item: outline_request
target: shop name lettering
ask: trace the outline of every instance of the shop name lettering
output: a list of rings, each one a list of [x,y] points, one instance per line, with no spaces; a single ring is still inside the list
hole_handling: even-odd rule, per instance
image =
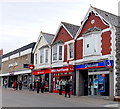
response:
[[[43,74],[45,72],[36,72],[39,74]]]
[[[91,67],[95,67],[100,65],[97,63],[95,64],[87,64],[86,63],[85,68]]]
[[[67,68],[65,69],[54,69],[50,71],[52,72],[57,72],[68,71],[70,69]]]
[[[9,68],[12,67],[18,66],[18,64],[19,63],[15,62],[8,65]]]

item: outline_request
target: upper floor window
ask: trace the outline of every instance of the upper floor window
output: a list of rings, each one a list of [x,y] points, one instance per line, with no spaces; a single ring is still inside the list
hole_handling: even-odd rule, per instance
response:
[[[60,61],[61,60],[62,62],[63,58],[63,45],[61,44],[57,44],[53,46],[53,61]]]
[[[45,63],[48,63],[48,49],[45,49]]]
[[[48,63],[48,48],[43,48],[41,49],[40,50],[40,61],[41,65],[43,63]]]
[[[84,35],[84,39],[83,48],[83,55],[84,57],[89,56],[100,55],[101,45],[100,33],[97,32],[97,33],[88,34]]]
[[[75,44],[71,43],[69,44],[68,45],[68,59],[73,59],[74,55],[74,45]]]
[[[58,53],[59,59],[60,60],[62,60],[62,47],[64,46],[59,46],[58,50],[59,48],[59,55]]]
[[[56,61],[57,59],[57,45],[54,45],[53,48],[53,61]]]
[[[43,63],[44,61],[44,49],[40,49],[40,63]]]

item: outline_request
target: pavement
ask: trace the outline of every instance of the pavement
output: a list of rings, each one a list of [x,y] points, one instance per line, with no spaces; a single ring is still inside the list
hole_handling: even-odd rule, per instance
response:
[[[113,101],[109,100],[101,99],[103,98],[98,98],[87,96],[71,96],[71,98],[65,98],[64,95],[60,95],[57,93],[52,93],[46,92],[42,94],[42,93],[37,94],[36,91],[22,90],[21,91],[19,90],[15,91],[11,88],[5,88],[7,89],[2,88],[2,107],[119,107],[120,105],[119,106],[118,102]]]

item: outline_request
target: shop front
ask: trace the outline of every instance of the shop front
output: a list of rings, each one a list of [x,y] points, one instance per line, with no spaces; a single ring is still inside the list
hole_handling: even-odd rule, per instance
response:
[[[113,60],[104,60],[106,61],[98,62],[90,63],[78,65],[76,65],[76,73],[77,77],[79,74],[78,86],[79,84],[79,89],[77,89],[79,94],[79,95],[86,96],[113,96],[114,94],[114,83],[113,66]]]
[[[74,66],[70,65],[70,66],[58,68],[53,68],[51,69],[52,77],[52,92],[55,93],[59,93],[60,87],[60,81],[62,81],[62,85],[61,83],[62,87],[62,93],[65,93],[65,86],[66,80],[69,80],[71,84],[70,94],[71,93],[72,95],[73,88],[71,87],[75,87],[73,85],[73,80]]]
[[[45,91],[49,91],[50,85],[52,83],[48,82],[51,81],[49,79],[51,71],[50,69],[42,69],[38,70],[33,70],[32,75],[34,75],[34,81],[35,83],[38,79],[41,83],[43,79],[44,82],[45,80]]]

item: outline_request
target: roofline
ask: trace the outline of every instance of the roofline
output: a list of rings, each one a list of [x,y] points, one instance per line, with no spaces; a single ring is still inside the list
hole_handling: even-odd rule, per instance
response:
[[[37,42],[33,42],[31,43],[26,45],[22,47],[10,52],[3,55],[2,58],[8,57],[12,55],[20,52],[26,50],[30,48],[32,48],[32,50],[33,50],[36,43]]]
[[[56,38],[61,27],[63,26],[63,27],[73,39],[74,39],[74,38],[68,30],[64,25],[62,22],[61,22],[55,34],[55,36],[52,41],[51,44],[53,44],[53,43]],[[66,22],[65,21],[65,23],[66,23]],[[70,24],[70,23],[69,22],[69,24]]]
[[[44,37],[44,38],[48,44],[49,47],[50,45],[47,40],[46,40],[43,34],[53,35],[54,37],[54,34],[46,33],[41,31],[37,41],[35,46],[33,50],[33,54],[34,53],[41,39],[41,37]]]
[[[90,7],[84,18],[82,23],[79,29],[76,34],[75,39],[76,40],[82,29],[84,24],[85,23],[87,19],[85,18],[88,18],[89,13],[93,11],[93,12],[98,14],[100,18],[104,19],[109,25],[113,25],[110,23],[99,14],[94,8],[95,7],[90,6]]]

